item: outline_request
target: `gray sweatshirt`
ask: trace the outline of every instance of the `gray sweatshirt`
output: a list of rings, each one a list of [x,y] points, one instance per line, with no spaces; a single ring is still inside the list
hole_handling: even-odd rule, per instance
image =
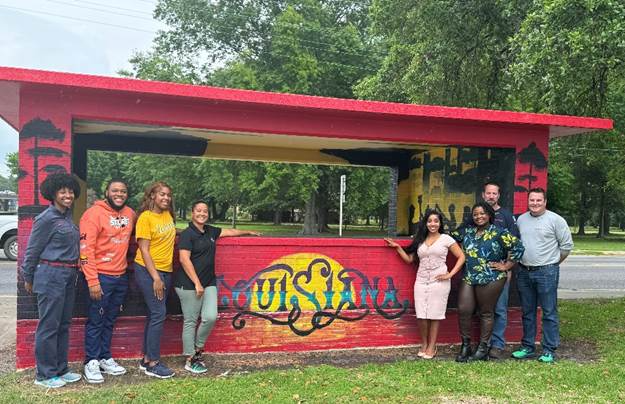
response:
[[[539,216],[532,216],[528,211],[517,218],[517,225],[519,229],[522,243],[525,247],[525,252],[521,260],[521,264],[528,266],[540,266],[558,263],[562,252],[567,255],[573,248],[573,241],[569,227],[564,218],[551,211],[547,210],[545,213]]]

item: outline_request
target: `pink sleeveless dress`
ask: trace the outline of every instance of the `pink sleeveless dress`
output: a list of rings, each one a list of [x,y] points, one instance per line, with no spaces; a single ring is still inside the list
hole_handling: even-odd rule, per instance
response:
[[[414,288],[414,296],[416,317],[420,319],[427,319],[436,320],[445,319],[448,296],[451,288],[451,280],[441,281],[435,280],[436,276],[447,273],[446,258],[450,247],[457,243],[453,238],[446,234],[442,234],[431,246],[427,246],[426,243],[422,243],[419,247],[417,252],[419,260],[419,265]]]

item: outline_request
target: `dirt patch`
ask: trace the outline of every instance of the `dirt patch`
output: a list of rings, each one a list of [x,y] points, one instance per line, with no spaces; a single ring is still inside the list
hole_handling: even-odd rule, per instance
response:
[[[418,346],[404,347],[360,349],[306,352],[235,354],[206,354],[205,359],[209,370],[206,374],[193,377],[221,377],[271,369],[289,369],[320,365],[327,365],[341,367],[354,367],[365,364],[374,363],[391,363],[404,360],[422,360],[417,357]],[[558,351],[558,358],[584,363],[591,363],[599,359],[596,347],[590,343],[580,342],[562,344]],[[138,360],[119,360],[120,363],[128,369],[128,377],[111,377],[105,375],[106,385],[115,384],[135,384],[150,378],[138,369]],[[458,351],[458,345],[441,345],[438,349],[438,354],[434,361],[453,361]],[[163,358],[163,362],[172,368],[179,375],[191,376],[184,368],[184,359],[181,355]],[[0,363],[0,372],[5,373],[14,370],[15,346],[12,352],[0,351],[0,356],[4,359]],[[34,369],[23,372],[24,378],[34,378]],[[508,345],[505,357],[509,357],[512,351],[518,347]],[[72,367],[74,371],[82,371],[82,364],[74,363]],[[12,357],[12,364],[5,363],[4,358]],[[513,359],[503,359],[507,361]]]
[[[0,375],[1,375],[15,371],[15,362],[16,360],[15,355],[16,349],[15,342],[11,344],[3,345],[0,348]]]

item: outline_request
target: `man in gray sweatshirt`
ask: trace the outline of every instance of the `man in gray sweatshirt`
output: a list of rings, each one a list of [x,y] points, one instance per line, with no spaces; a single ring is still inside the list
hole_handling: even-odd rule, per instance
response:
[[[535,348],[537,321],[537,308],[539,304],[542,309],[542,355],[537,359],[544,363],[553,363],[555,359],[555,352],[559,344],[559,317],[557,307],[557,291],[559,279],[559,265],[569,254],[573,247],[571,232],[565,220],[557,214],[546,209],[546,192],[540,188],[534,188],[529,191],[528,198],[528,205],[529,211],[518,217],[517,224],[525,250],[524,254],[519,265],[517,284],[522,310],[523,336],[521,348],[513,353],[512,357],[516,359],[528,359],[536,357]]]

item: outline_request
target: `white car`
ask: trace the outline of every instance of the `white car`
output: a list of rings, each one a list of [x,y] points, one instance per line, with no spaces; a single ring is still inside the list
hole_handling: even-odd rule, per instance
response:
[[[17,260],[18,248],[17,232],[18,222],[18,216],[13,214],[14,215],[0,215],[0,246],[4,251],[7,258],[11,260]]]

